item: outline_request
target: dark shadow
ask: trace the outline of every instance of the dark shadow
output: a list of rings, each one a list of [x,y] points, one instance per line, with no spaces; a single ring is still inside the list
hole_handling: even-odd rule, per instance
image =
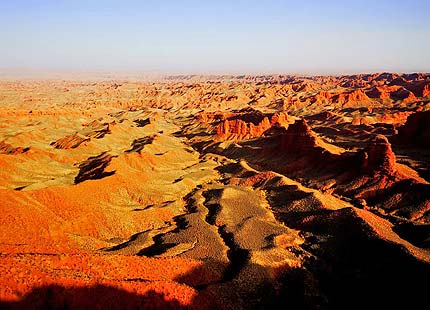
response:
[[[345,113],[349,114],[355,112],[365,113],[368,110],[367,107],[362,107],[358,108],[358,107],[356,108],[353,107],[349,108],[344,108],[339,111],[341,113]]]
[[[129,246],[141,236],[145,234],[148,231],[144,231],[132,235],[128,240],[124,242],[112,247],[106,248],[103,250],[110,251],[117,251],[125,248]]]
[[[268,116],[269,117],[272,115],[268,114],[267,115],[257,110],[254,110],[254,111],[247,113],[235,115],[228,118],[229,121],[236,120],[240,120],[246,123],[251,123],[255,125],[259,125],[263,120],[264,118]]]
[[[339,229],[337,233],[318,245],[307,249],[316,256],[308,260],[305,266],[313,275],[318,282],[320,294],[326,298],[327,304],[327,309],[420,309],[428,290],[427,286],[423,285],[430,275],[430,267],[428,263],[419,261],[397,246],[376,238],[362,235],[354,229],[345,225]]]
[[[174,279],[175,282],[195,288],[197,292],[196,297],[192,300],[190,305],[183,305],[177,300],[171,297],[167,301],[166,296],[153,290],[141,295],[105,285],[99,285],[84,287],[53,285],[39,287],[34,289],[18,301],[0,301],[0,309],[68,309],[72,310],[91,309],[219,309],[283,309],[287,306],[292,307],[286,309],[314,309],[310,307],[304,307],[307,293],[300,270],[295,270],[291,274],[285,273],[279,278],[280,282],[273,283],[259,276],[268,273],[267,268],[256,264],[251,264],[247,267],[251,274],[256,276],[256,281],[248,283],[237,280],[230,281],[220,280],[226,264],[211,260],[207,260],[203,264],[189,272]],[[139,283],[146,282],[152,284],[157,282],[145,279],[138,278],[124,280]],[[281,290],[276,286],[288,282],[287,290]],[[253,276],[244,275],[249,280]]]
[[[142,211],[146,210],[155,206],[154,204],[149,204],[151,205],[148,205],[142,208],[136,208],[132,210],[134,211]]]
[[[163,240],[163,235],[158,235],[154,237],[153,238],[154,244],[148,247],[141,250],[136,254],[139,256],[144,256],[151,257],[163,254],[164,253],[171,248],[172,248],[178,245],[177,243],[164,243]]]
[[[137,127],[143,127],[150,124],[150,119],[148,118],[144,119],[137,119],[133,121],[133,122],[137,124]]]
[[[106,128],[95,131],[89,134],[90,137],[98,139],[102,139],[107,134],[111,134],[111,131],[108,125],[106,125]]]
[[[209,202],[213,199],[217,202],[220,198],[223,192],[223,189],[215,189],[211,190],[208,190],[202,193],[203,197],[205,197],[205,200],[203,204],[208,210],[205,221],[211,225],[215,225],[217,215],[219,214],[221,207],[218,202],[213,203]]]
[[[303,276],[308,273],[306,282],[302,283],[305,287],[314,282],[314,287],[319,293],[314,305],[323,305],[322,309],[373,309],[377,308],[396,309],[401,307],[418,309],[426,295],[427,287],[421,284],[430,276],[430,263],[419,260],[407,252],[403,247],[383,240],[370,229],[367,224],[358,217],[351,208],[336,210],[322,210],[302,213],[298,212],[287,214],[276,218],[288,224],[296,223],[294,228],[309,232],[302,248],[313,255],[305,260],[304,267],[301,271]],[[287,283],[281,290],[287,289],[291,278],[287,278]],[[294,284],[293,290],[297,289],[297,284]]]
[[[0,309],[18,309],[22,310],[31,309],[122,309],[187,309],[187,307],[183,306],[176,300],[166,300],[163,295],[152,290],[143,295],[136,294],[123,290],[103,285],[98,285],[90,287],[67,287],[56,285],[51,285],[33,289],[32,291],[23,297],[20,301],[14,302],[0,302]]]
[[[111,161],[114,156],[113,156],[105,152],[97,156],[90,157],[79,165],[80,170],[78,174],[75,178],[75,184],[77,184],[87,180],[101,179],[105,177],[113,175],[115,171],[106,172],[105,170]]]
[[[190,140],[197,137],[206,137],[211,136],[213,135],[209,132],[204,131],[202,130],[196,133],[184,133],[183,130],[181,130],[173,133],[173,136],[178,137],[184,137]]]
[[[136,152],[140,153],[146,145],[151,144],[153,141],[155,137],[155,135],[150,135],[152,136],[147,136],[140,138],[134,140],[131,145],[131,149],[130,149],[124,152],[127,152],[125,153]]]
[[[301,248],[307,252],[303,265],[298,267],[280,266],[273,268],[262,266],[249,260],[248,253],[237,252],[237,245],[227,240],[232,236],[224,235],[223,239],[231,250],[237,253],[237,258],[229,254],[230,264],[208,259],[188,273],[179,276],[173,281],[195,288],[197,295],[187,307],[182,306],[176,299],[167,301],[163,295],[154,291],[141,295],[103,285],[87,287],[66,287],[55,285],[36,288],[16,302],[0,301],[0,309],[186,309],[377,309],[421,309],[427,300],[428,290],[427,282],[430,277],[430,264],[416,259],[401,247],[381,239],[367,229],[365,224],[358,219],[351,208],[319,214],[320,220],[316,220],[307,226],[308,233]],[[172,245],[158,242],[157,246],[147,250],[140,255],[152,256],[165,251],[164,247]],[[123,280],[136,283],[147,282],[153,284],[157,281],[141,278]],[[239,270],[232,270],[232,266],[240,266]]]
[[[183,177],[180,177],[176,179],[173,181],[173,184],[175,184],[183,180]]]
[[[173,219],[176,225],[176,228],[171,231],[172,233],[176,233],[189,227],[189,222],[186,218],[185,216],[181,215],[177,216],[176,215]]]
[[[163,207],[173,203],[177,200],[170,200],[162,202],[162,205]]]
[[[223,174],[231,174],[235,175],[241,173],[244,169],[240,164],[236,163],[230,163],[222,165],[216,167],[215,170],[216,170]]]
[[[278,198],[270,201],[277,219],[292,227],[299,229],[305,241],[301,246],[293,247],[290,252],[304,255],[304,264],[293,268],[287,265],[274,268],[258,265],[250,259],[250,253],[236,244],[232,235],[221,226],[218,231],[229,250],[229,263],[205,258],[202,264],[186,274],[182,274],[173,280],[196,289],[196,296],[186,308],[175,300],[167,301],[163,295],[153,291],[140,295],[107,286],[100,285],[91,287],[66,287],[55,285],[37,288],[16,302],[0,302],[0,309],[201,309],[400,309],[421,309],[427,300],[428,288],[426,284],[430,276],[430,264],[414,257],[401,246],[382,239],[362,220],[352,208],[333,210],[320,209],[308,211],[293,210],[288,208],[288,203],[309,197],[307,193],[296,193],[298,186],[285,186],[277,193],[271,193]],[[171,243],[163,243],[163,235],[154,236],[154,245],[143,250],[138,255],[155,256],[163,253],[177,244]],[[205,204],[212,204],[213,212],[217,211],[216,203],[210,202],[210,198],[220,193],[206,191]],[[179,229],[184,229],[188,224],[184,217],[178,216],[174,218]],[[410,230],[415,234],[419,228],[428,233],[428,227],[409,227],[403,226],[404,233]],[[124,281],[154,283],[147,279],[137,278]],[[192,194],[184,199],[188,204],[192,204]],[[213,222],[212,216],[208,216],[207,222]],[[134,235],[129,241],[138,237]]]
[[[425,248],[430,248],[430,224],[419,224],[408,222],[406,223],[402,223],[394,226],[393,231],[397,233],[403,239],[407,240],[413,244],[418,247]]]
[[[204,261],[204,264],[200,265],[191,272],[181,275],[174,280],[178,282],[194,288],[199,291],[203,291],[211,285],[219,284],[222,283],[222,279],[228,264],[219,262],[215,260],[209,258]]]

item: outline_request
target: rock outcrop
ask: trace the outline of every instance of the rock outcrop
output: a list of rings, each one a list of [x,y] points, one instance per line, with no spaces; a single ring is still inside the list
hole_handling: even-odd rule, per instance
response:
[[[75,148],[79,147],[82,143],[90,141],[90,138],[86,136],[82,135],[78,133],[74,133],[76,134],[69,135],[63,138],[61,138],[51,143],[51,145],[58,149],[68,149]]]
[[[10,144],[7,143],[3,141],[1,141],[0,144],[0,154],[5,154],[14,155],[24,153],[28,151],[29,149],[29,147],[24,148],[22,147],[14,147]]]
[[[280,146],[282,150],[287,151],[294,154],[300,155],[304,153],[307,153],[317,147],[317,140],[315,134],[311,130],[307,123],[304,119],[300,119],[294,123],[289,126],[285,133],[281,135],[281,142]]]
[[[243,110],[238,113],[225,119],[218,124],[216,131],[217,136],[222,139],[240,139],[260,137],[275,124],[288,124],[288,117],[286,113],[266,114],[259,111],[252,110],[252,111],[247,110],[243,112]]]
[[[389,86],[383,85],[385,86],[375,86],[369,89],[366,93],[368,97],[377,99],[386,100],[395,100],[393,101],[401,100],[404,102],[412,102],[417,100],[417,98],[413,92],[402,86],[394,85]]]
[[[108,123],[103,124],[96,120],[89,123],[83,124],[84,127],[89,128],[89,130],[86,130],[81,133],[77,132],[75,133],[59,139],[51,143],[51,145],[58,149],[71,149],[79,147],[80,145],[90,141],[92,138],[99,139],[103,138],[106,134],[111,134],[112,128],[116,125],[115,121]]]
[[[382,135],[377,135],[371,140],[370,145],[359,153],[359,155],[362,159],[361,166],[362,170],[367,173],[379,173],[383,172],[389,174],[391,174],[395,172],[396,157],[392,150],[391,145],[386,137]]]
[[[351,92],[347,92],[336,95],[333,98],[333,102],[338,102],[339,104],[354,103],[358,103],[369,102],[370,98],[361,90],[355,90]]]

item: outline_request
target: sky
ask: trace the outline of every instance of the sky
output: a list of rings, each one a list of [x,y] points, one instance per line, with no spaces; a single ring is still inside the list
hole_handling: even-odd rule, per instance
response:
[[[424,0],[313,0],[265,0],[219,0],[213,1],[195,0],[0,0],[0,69],[90,72],[122,72],[184,74],[260,74],[275,73],[298,74],[342,74],[389,71],[394,72],[430,72],[430,0]]]

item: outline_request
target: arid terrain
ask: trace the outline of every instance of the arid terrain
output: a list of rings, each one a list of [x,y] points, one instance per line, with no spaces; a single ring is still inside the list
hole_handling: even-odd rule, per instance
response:
[[[427,303],[430,270],[430,74],[404,74],[382,73],[347,76],[175,76],[149,81],[0,80],[0,309],[137,309],[277,309],[386,309],[404,307],[410,310]]]

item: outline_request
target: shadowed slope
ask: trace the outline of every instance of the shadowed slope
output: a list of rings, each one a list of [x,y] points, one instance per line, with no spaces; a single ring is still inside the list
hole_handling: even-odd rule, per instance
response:
[[[105,170],[109,164],[113,157],[113,156],[107,153],[102,153],[100,155],[88,158],[88,159],[79,165],[79,169],[80,169],[78,174],[75,178],[75,184],[88,180],[100,179],[114,174],[115,171],[106,172]]]

